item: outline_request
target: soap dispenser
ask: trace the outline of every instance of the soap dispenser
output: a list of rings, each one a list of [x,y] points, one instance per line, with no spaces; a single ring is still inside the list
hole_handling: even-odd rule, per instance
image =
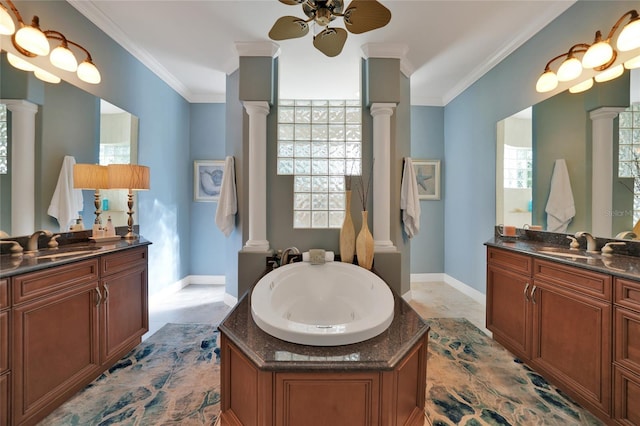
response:
[[[105,236],[107,237],[111,237],[115,236],[115,229],[112,221],[110,216],[109,216],[106,224],[105,231]]]

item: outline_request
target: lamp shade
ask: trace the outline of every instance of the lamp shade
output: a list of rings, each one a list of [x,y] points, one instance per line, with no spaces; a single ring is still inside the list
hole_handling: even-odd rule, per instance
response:
[[[26,71],[33,71],[35,70],[35,66],[19,57],[10,52],[7,52],[7,59],[10,64],[14,67],[21,70]]]
[[[78,65],[77,60],[73,54],[66,46],[60,45],[52,50],[49,56],[51,63],[58,68],[68,71],[73,72],[77,71]]]
[[[558,80],[556,74],[552,71],[545,71],[539,78],[536,85],[536,92],[543,93],[548,92],[555,89],[558,85]]]
[[[582,63],[578,59],[574,57],[570,57],[563,62],[560,66],[557,73],[557,79],[562,82],[567,81],[573,80],[580,76],[582,72]]]
[[[624,67],[627,69],[632,69],[639,68],[640,66],[640,56],[636,56],[635,58],[632,58],[624,62]]]
[[[633,19],[624,27],[617,40],[617,46],[619,50],[623,52],[631,50],[640,47],[640,17],[637,16]]]
[[[12,35],[15,31],[15,24],[13,20],[9,14],[7,9],[2,5],[0,3],[0,34],[5,35]]]
[[[612,80],[620,76],[624,73],[624,68],[623,64],[619,64],[604,71],[598,74],[594,77],[596,82],[604,82]]]
[[[148,167],[146,166],[131,164],[111,164],[107,166],[108,172],[109,188],[114,189],[146,190],[150,188],[150,172]]]
[[[48,41],[44,33],[40,29],[30,25],[26,25],[19,29],[15,34],[15,40],[18,45],[24,49],[36,55],[44,56],[49,54],[50,48]]]
[[[571,87],[569,90],[570,93],[580,93],[590,89],[593,85],[594,83],[592,78],[589,78],[589,79],[582,82]]]
[[[60,83],[61,79],[57,76],[42,69],[35,66],[33,71],[35,76],[39,79],[46,82],[56,84]]]
[[[77,70],[77,75],[81,80],[91,84],[98,84],[101,80],[101,76],[96,66],[92,62],[87,59],[78,65]]]
[[[73,170],[74,188],[83,189],[104,189],[108,188],[108,179],[107,168],[108,167],[94,164],[75,164]]]
[[[613,49],[609,43],[605,41],[600,41],[590,46],[584,55],[582,59],[582,65],[585,69],[598,67],[604,65],[612,59],[614,53]]]

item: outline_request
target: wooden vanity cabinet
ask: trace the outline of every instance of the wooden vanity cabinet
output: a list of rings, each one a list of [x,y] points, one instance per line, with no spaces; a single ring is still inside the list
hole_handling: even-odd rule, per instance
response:
[[[148,329],[147,282],[147,247],[143,246],[13,277],[12,338],[12,376],[11,399],[12,425],[31,425],[36,423],[97,377],[141,341],[141,337]]]
[[[517,356],[526,359],[530,357],[531,308],[528,302],[528,293],[531,287],[532,257],[489,247],[487,254],[487,275],[486,326],[492,332],[495,339]]]
[[[640,425],[640,283],[635,281],[620,278],[616,278],[614,284],[614,408],[614,417],[618,423],[625,425]]]
[[[10,375],[9,350],[10,307],[9,284],[9,279],[0,279],[0,426],[5,426],[9,424],[9,397]]]

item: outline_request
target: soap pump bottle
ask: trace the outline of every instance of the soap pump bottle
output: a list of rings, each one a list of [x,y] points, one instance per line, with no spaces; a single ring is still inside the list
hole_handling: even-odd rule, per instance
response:
[[[106,225],[105,232],[105,236],[110,237],[116,236],[115,235],[115,229],[112,221],[110,216],[109,215]]]

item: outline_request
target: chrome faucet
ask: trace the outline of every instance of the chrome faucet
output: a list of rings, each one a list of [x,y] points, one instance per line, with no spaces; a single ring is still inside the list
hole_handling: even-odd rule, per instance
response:
[[[575,233],[575,238],[585,237],[587,244],[586,250],[589,252],[596,252],[597,244],[595,238],[589,233],[585,231],[580,231]]]
[[[27,245],[27,252],[33,252],[38,250],[38,242],[40,235],[44,235],[48,237],[52,237],[53,235],[51,231],[45,230],[40,230],[35,232],[29,237]]]
[[[622,231],[615,236],[615,239],[630,239],[632,240],[637,238],[637,235],[632,231]]]
[[[298,248],[294,247],[289,247],[282,252],[280,264],[281,266],[290,263],[290,259],[289,258],[290,254],[300,254],[300,252]]]

